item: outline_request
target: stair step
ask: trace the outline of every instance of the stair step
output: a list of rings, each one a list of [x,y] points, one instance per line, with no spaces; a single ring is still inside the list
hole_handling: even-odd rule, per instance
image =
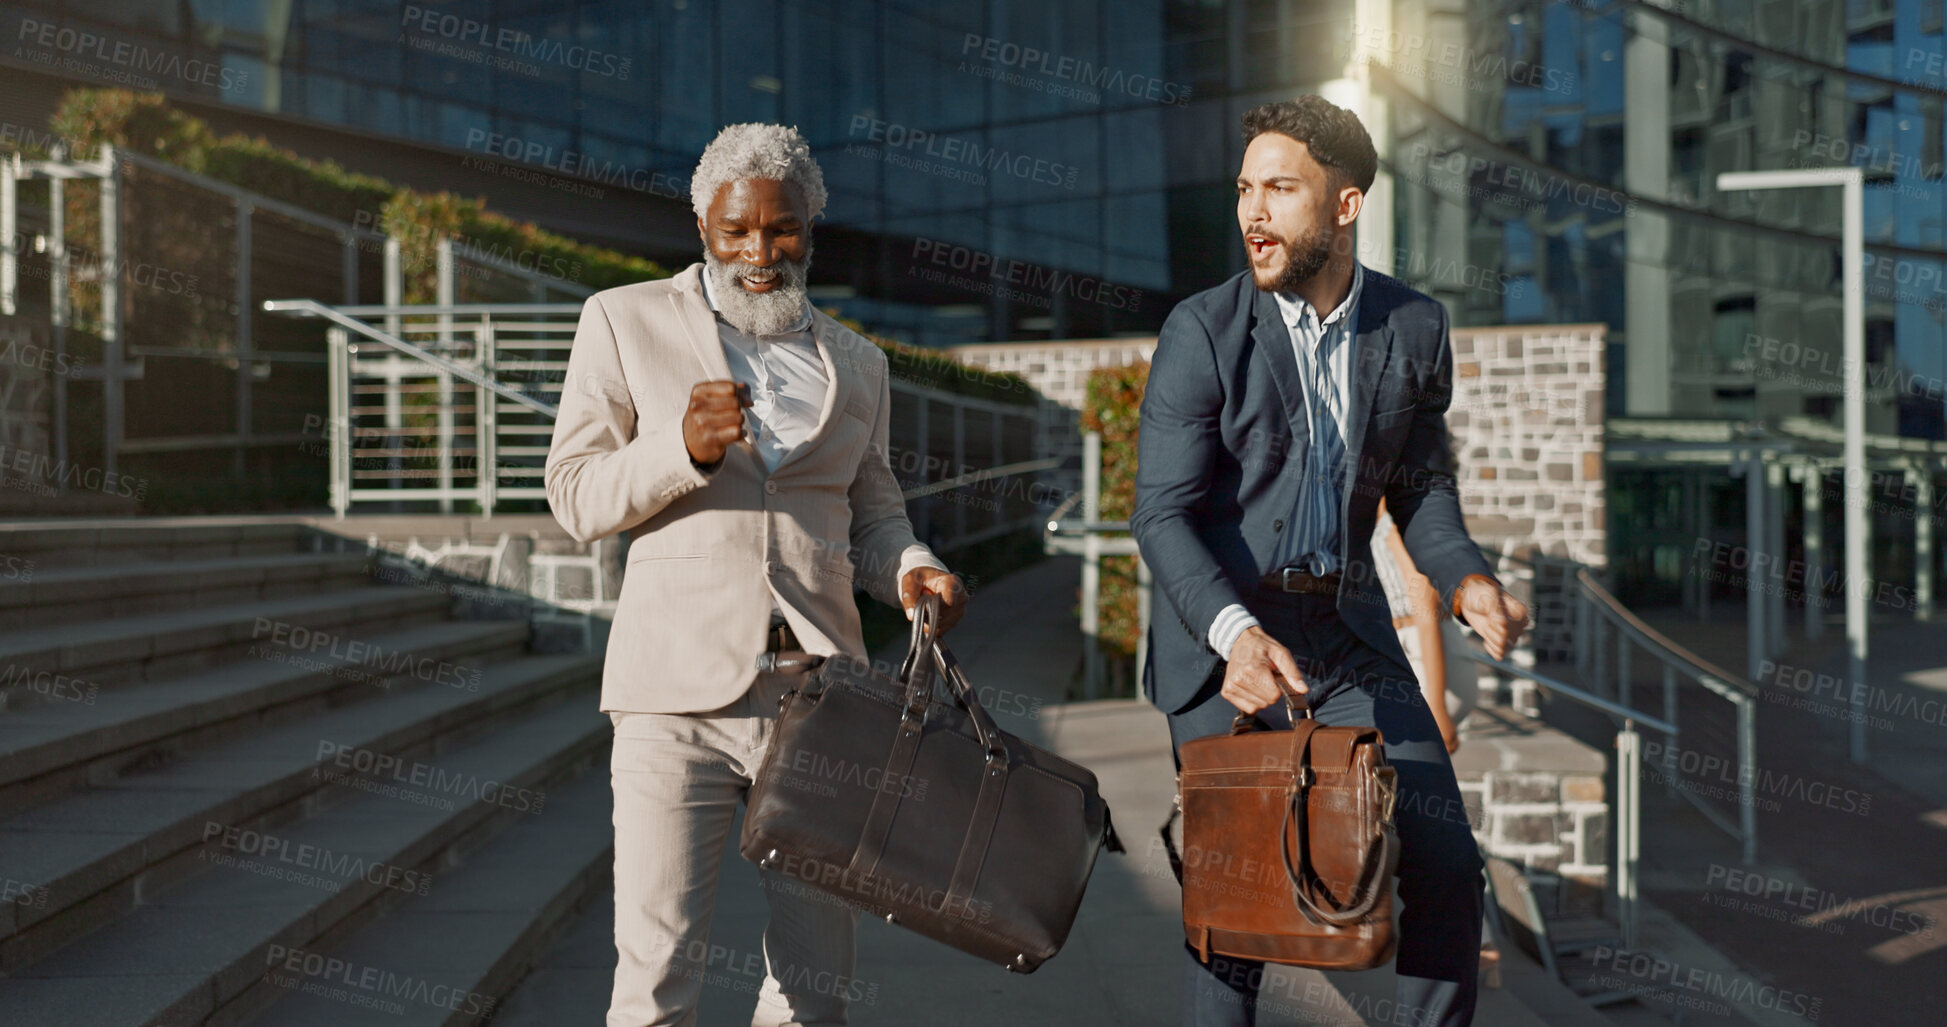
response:
[[[291,552],[189,561],[148,562],[21,569],[15,560],[0,559],[0,632],[38,625],[128,616],[281,597],[363,584],[369,561],[364,554]]]
[[[30,900],[0,905],[0,973],[12,974],[143,903],[195,868],[212,829],[260,828],[290,819],[317,804],[320,791],[366,767],[364,753],[398,756],[438,792],[408,780],[402,791],[464,812],[480,779],[434,778],[431,773],[449,757],[435,755],[469,726],[476,731],[549,696],[595,682],[601,661],[593,656],[530,656],[482,672],[478,692],[430,685],[285,724],[108,786],[53,801],[0,822],[0,878]],[[386,817],[392,807],[418,807],[372,792],[374,816]],[[369,794],[346,786],[337,790],[359,795]]]
[[[175,749],[211,742],[218,725],[265,726],[272,710],[287,719],[302,700],[344,702],[345,695],[373,697],[384,694],[366,678],[371,672],[342,652],[320,669],[249,659],[131,688],[100,692],[92,703],[68,702],[44,704],[0,716],[0,815],[87,782],[89,775],[115,777],[120,765],[152,755],[148,748],[166,742]],[[483,666],[517,654],[529,631],[521,622],[435,622],[370,638],[373,651],[468,665]],[[29,787],[8,788],[31,780]]]
[[[59,566],[118,564],[144,561],[209,559],[229,556],[268,555],[312,548],[306,540],[314,531],[296,519],[224,518],[129,518],[72,519],[68,518],[0,522],[0,552],[34,561],[36,571]]]
[[[72,1024],[74,1010],[86,1008],[93,1027],[202,1023],[265,976],[281,954],[342,936],[418,889],[445,897],[437,867],[456,851],[476,849],[521,814],[477,802],[447,812],[366,794],[274,831],[278,854],[258,856],[262,843],[247,836],[227,850],[220,838],[206,847],[205,870],[110,926],[13,977],[0,1001],[0,1022],[23,1026]],[[530,720],[433,761],[447,773],[500,782],[511,789],[538,788],[589,764],[611,739],[610,724],[593,709],[593,689],[576,693]]]
[[[370,1012],[362,1000],[370,1000],[390,1025],[440,1027],[457,1017],[466,1021],[489,1018],[535,960],[593,902],[608,899],[613,850],[612,807],[608,776],[597,766],[548,796],[544,817],[525,818],[455,869],[443,874],[427,896],[409,898],[336,944],[287,953],[237,1005],[255,1010],[240,1022],[265,1027],[337,1027]],[[340,961],[343,968],[327,976],[312,952]],[[373,977],[386,983],[376,986],[359,986]]]
[[[62,625],[48,625],[0,632],[0,687],[6,709],[66,699],[84,702],[86,694],[126,682],[163,678],[262,649],[266,658],[285,662],[364,648],[360,634],[442,619],[450,598],[436,591],[376,585],[317,594]]]

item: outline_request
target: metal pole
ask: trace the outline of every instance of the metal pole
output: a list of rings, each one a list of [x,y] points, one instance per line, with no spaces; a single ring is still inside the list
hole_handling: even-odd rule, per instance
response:
[[[331,506],[337,519],[344,519],[349,508],[350,470],[349,376],[348,332],[343,327],[333,326],[327,330],[328,352],[328,378],[329,490]]]
[[[912,485],[922,485],[930,483],[929,470],[932,450],[930,436],[929,409],[932,401],[923,394],[915,393],[912,398],[916,406],[916,436],[918,449],[917,470],[918,479]],[[917,507],[914,525],[917,538],[930,544],[931,518],[931,509],[937,501],[923,497],[915,501]]]
[[[1738,741],[1741,850],[1742,861],[1748,865],[1756,861],[1755,781],[1756,777],[1755,744],[1755,700],[1749,696],[1742,696],[1736,699]]]
[[[497,414],[498,394],[488,389],[475,385],[476,425],[475,470],[478,501],[483,515],[491,517],[497,504]],[[497,365],[497,340],[491,317],[484,317],[477,332],[479,368],[492,375]]]
[[[1933,614],[1934,582],[1934,545],[1932,515],[1933,485],[1931,466],[1914,465],[1907,468],[1907,475],[1914,485],[1915,556],[1916,574],[1916,620],[1931,621]]]
[[[1762,462],[1755,452],[1744,460],[1743,471],[1746,481],[1746,557],[1744,570],[1747,596],[1747,678],[1757,681],[1761,676],[1761,667],[1768,654],[1766,635],[1767,612],[1760,572],[1760,556],[1766,549],[1767,523],[1765,511],[1765,473]]]
[[[1867,591],[1870,574],[1865,447],[1865,373],[1863,255],[1863,172],[1854,166],[1844,178],[1842,250],[1844,309],[1843,363],[1849,378],[1844,389],[1844,431],[1847,627],[1853,714],[1851,725],[1851,757],[1856,763],[1866,760],[1865,711],[1868,648]]]
[[[1637,873],[1640,850],[1640,739],[1633,720],[1626,720],[1616,737],[1617,761],[1617,864],[1616,884],[1620,925],[1624,949],[1632,949],[1636,946],[1638,922],[1637,909],[1638,890]]]
[[[125,414],[123,382],[125,371],[122,319],[120,215],[120,162],[115,159],[112,146],[103,145],[100,158],[108,165],[100,186],[101,252],[99,275],[101,286],[103,355],[102,361],[103,441],[103,468],[105,472],[117,473],[119,449],[124,434]]]
[[[359,280],[359,247],[357,235],[348,232],[343,235],[343,244],[341,257],[342,301],[347,306],[358,304]]]
[[[1632,640],[1628,633],[1619,629],[1616,633],[1617,639],[1617,673],[1618,677],[1617,700],[1621,705],[1632,706],[1631,687],[1632,670],[1631,661]]]
[[[1674,727],[1679,724],[1679,706],[1677,688],[1677,676],[1675,668],[1665,661],[1662,666],[1663,704],[1663,715],[1666,722]],[[1673,797],[1678,794],[1674,775],[1664,775],[1665,789],[1667,795]],[[1678,743],[1678,736],[1673,735],[1666,739],[1666,744],[1674,745]]]
[[[67,328],[71,320],[70,261],[65,236],[65,183],[61,177],[49,179],[50,343],[57,367],[65,366]],[[57,466],[66,468],[69,454],[67,413],[70,374],[53,375],[54,403],[55,454]],[[54,160],[65,159],[65,148],[57,144],[53,149]],[[56,487],[65,490],[65,475]]]
[[[1783,568],[1788,550],[1785,540],[1784,525],[1785,494],[1784,489],[1784,465],[1773,460],[1766,467],[1766,504],[1767,550],[1772,556],[1773,566]],[[1783,653],[1787,644],[1784,589],[1789,576],[1781,570],[1773,584],[1765,589],[1767,614],[1766,637],[1768,648],[1767,655],[1774,657]]]
[[[16,243],[18,232],[18,200],[17,189],[21,163],[20,155],[16,152],[9,157],[0,171],[0,315],[13,315],[17,312],[18,258]]]
[[[1101,670],[1098,636],[1099,632],[1100,533],[1090,530],[1084,534],[1084,562],[1082,572],[1081,625],[1084,638],[1084,699],[1098,698]],[[1094,432],[1084,433],[1083,473],[1084,477],[1084,522],[1099,521],[1101,434]]]
[[[436,374],[439,407],[436,413],[437,431],[437,477],[439,489],[439,509],[441,513],[451,513],[453,498],[454,389],[452,375],[440,369]],[[436,301],[443,308],[454,305],[454,255],[450,238],[441,238],[436,245]],[[439,354],[448,359],[454,359],[451,315],[443,313],[437,316]]]
[[[1135,556],[1137,572],[1138,634],[1134,677],[1136,694],[1141,694],[1141,684],[1143,669],[1146,665],[1148,636],[1151,618],[1151,593],[1153,585],[1153,577],[1146,563],[1139,554]]]
[[[1804,589],[1805,634],[1809,640],[1822,637],[1825,603],[1823,592],[1824,566],[1824,544],[1822,499],[1823,485],[1823,470],[1816,463],[1806,466],[1803,484],[1804,524],[1803,534],[1806,557],[1806,583]]]
[[[236,305],[235,346],[237,357],[235,419],[238,442],[233,456],[233,472],[240,481],[244,474],[246,458],[245,445],[253,418],[252,372],[253,352],[252,318],[255,312],[252,301],[252,237],[253,207],[249,200],[240,197],[236,200],[235,251],[237,266],[235,281],[235,301]]]

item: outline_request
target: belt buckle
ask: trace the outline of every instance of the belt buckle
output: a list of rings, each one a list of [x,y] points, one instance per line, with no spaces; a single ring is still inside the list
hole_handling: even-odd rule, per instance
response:
[[[1299,587],[1294,587],[1292,580],[1294,573],[1300,574],[1305,573],[1299,568],[1289,566],[1281,569],[1280,580],[1280,588],[1287,593],[1295,593],[1300,591]]]

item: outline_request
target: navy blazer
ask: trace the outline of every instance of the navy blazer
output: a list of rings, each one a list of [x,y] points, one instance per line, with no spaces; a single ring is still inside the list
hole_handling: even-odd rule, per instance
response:
[[[1206,638],[1217,613],[1236,602],[1252,610],[1255,583],[1271,570],[1276,543],[1291,519],[1310,438],[1303,389],[1289,334],[1273,295],[1259,291],[1246,271],[1177,305],[1160,332],[1141,410],[1135,507],[1130,526],[1157,586],[1143,680],[1145,695],[1167,714],[1189,707],[1221,660]],[[1351,363],[1340,557],[1343,576],[1337,607],[1346,626],[1410,675],[1372,559],[1371,540],[1382,495],[1419,570],[1430,578],[1448,609],[1463,578],[1493,571],[1465,530],[1452,471],[1445,417],[1451,397],[1452,359],[1446,310],[1439,302],[1390,277],[1365,269]]]

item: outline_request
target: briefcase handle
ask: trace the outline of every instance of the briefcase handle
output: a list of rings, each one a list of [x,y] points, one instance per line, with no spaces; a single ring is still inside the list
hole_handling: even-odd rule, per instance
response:
[[[1311,714],[1308,702],[1304,695],[1286,687],[1280,679],[1279,686],[1283,695],[1283,700],[1294,726],[1301,719],[1309,718]],[[1230,733],[1232,736],[1248,733],[1263,726],[1256,718],[1255,714],[1239,712],[1234,718]]]
[[[1294,739],[1293,778],[1288,793],[1284,822],[1279,827],[1283,861],[1299,910],[1312,922],[1343,926],[1355,924],[1370,914],[1384,890],[1390,888],[1390,870],[1397,862],[1398,837],[1383,823],[1368,844],[1359,877],[1346,904],[1341,906],[1332,898],[1330,890],[1311,864],[1306,811],[1310,786],[1315,779],[1311,764],[1311,746],[1316,729],[1299,731]],[[1295,861],[1291,843],[1295,833],[1297,853]]]

